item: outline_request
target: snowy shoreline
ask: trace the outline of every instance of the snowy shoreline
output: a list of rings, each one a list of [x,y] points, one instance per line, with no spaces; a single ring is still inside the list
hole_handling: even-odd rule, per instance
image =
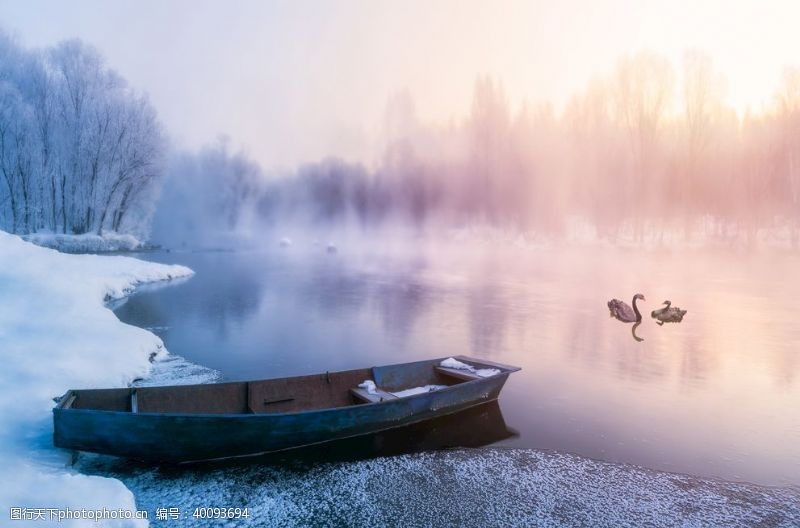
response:
[[[113,232],[105,232],[101,235],[88,233],[77,235],[41,232],[24,235],[20,238],[39,246],[57,250],[64,253],[80,254],[93,253],[131,252],[146,248],[145,244],[132,235]]]
[[[70,255],[33,245],[16,236],[0,231],[0,355],[5,367],[0,373],[0,463],[13,479],[5,479],[0,486],[0,518],[9,519],[11,508],[50,508],[136,510],[136,504],[132,493],[118,480],[81,474],[69,466],[71,455],[52,446],[52,400],[70,388],[125,387],[135,378],[164,375],[160,363],[169,363],[170,367],[188,368],[189,363],[168,355],[160,338],[146,330],[122,323],[110,309],[108,302],[128,296],[137,286],[191,276],[194,272],[185,266],[157,264],[122,256]],[[148,526],[147,520],[116,520],[98,524],[104,526]],[[80,526],[89,521],[74,520],[60,525]]]

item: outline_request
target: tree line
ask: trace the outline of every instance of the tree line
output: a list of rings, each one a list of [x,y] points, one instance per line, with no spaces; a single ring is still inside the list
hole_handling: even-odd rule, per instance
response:
[[[353,222],[369,227],[397,220],[423,226],[436,222],[451,225],[481,223],[557,236],[565,234],[577,222],[592,229],[596,237],[616,240],[624,236],[635,240],[673,238],[689,239],[699,234],[727,239],[753,239],[762,228],[789,233],[794,244],[800,239],[800,70],[787,68],[770,104],[761,111],[739,114],[725,102],[725,81],[706,54],[694,51],[686,52],[679,71],[665,58],[648,52],[623,57],[608,75],[594,79],[558,112],[549,104],[525,105],[513,111],[500,81],[485,76],[476,79],[471,109],[466,117],[441,125],[424,124],[415,113],[413,97],[403,92],[389,99],[384,120],[385,147],[381,158],[371,166],[334,158],[307,164],[283,175],[268,173],[241,153],[233,155],[224,148],[210,148],[203,154],[206,167],[229,175],[212,194],[227,222],[242,216],[269,226],[300,221],[314,226]]]
[[[384,121],[386,143],[382,159],[373,167],[332,159],[302,167],[293,174],[265,185],[260,210],[272,222],[301,212],[314,223],[353,217],[365,224],[377,224],[387,218],[404,218],[420,224],[435,219],[452,225],[476,222],[561,235],[575,219],[593,228],[598,236],[613,240],[622,235],[636,238],[704,235],[752,237],[761,228],[790,230],[795,244],[800,234],[800,70],[787,67],[770,103],[762,110],[741,115],[725,102],[726,82],[707,54],[688,50],[678,71],[665,57],[646,52],[623,57],[608,75],[596,78],[557,112],[551,104],[524,104],[514,112],[500,81],[484,76],[476,80],[471,108],[467,117],[441,125],[425,124],[418,119],[411,96],[403,92],[389,100]]]
[[[482,223],[548,234],[563,234],[577,218],[601,237],[690,236],[697,232],[753,237],[760,228],[783,229],[800,243],[800,69],[787,69],[767,108],[740,114],[726,104],[725,80],[707,55],[696,51],[687,52],[678,68],[657,54],[643,52],[621,58],[611,73],[594,79],[559,111],[548,103],[524,104],[513,109],[499,79],[477,77],[468,115],[442,124],[423,123],[417,115],[413,99],[406,91],[389,98],[383,122],[384,147],[380,159],[370,164],[328,158],[278,175],[261,167],[244,153],[232,153],[225,142],[194,153],[174,153],[167,168],[166,140],[152,105],[106,65],[96,50],[74,39],[43,50],[27,50],[0,32],[0,228],[13,232],[102,233],[104,229],[146,236],[164,173],[171,173],[158,212],[160,231],[181,230],[174,221],[201,236],[204,230],[231,231],[243,222],[265,226],[299,221],[315,225],[355,222],[368,227],[398,220],[416,225]]]

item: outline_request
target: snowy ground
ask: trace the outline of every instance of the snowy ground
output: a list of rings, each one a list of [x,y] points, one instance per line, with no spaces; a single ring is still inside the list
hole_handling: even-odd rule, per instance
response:
[[[189,467],[155,469],[111,461],[112,471],[100,457],[83,463],[85,471],[101,471],[122,480],[134,493],[140,507],[150,510],[154,520],[156,508],[179,507],[181,512],[180,520],[152,521],[151,526],[342,526],[363,527],[392,526],[415,527],[634,527],[715,526],[731,528],[761,526],[790,528],[800,526],[800,490],[769,488],[716,481],[654,471],[633,466],[600,462],[565,454],[533,450],[484,448],[443,451],[351,462],[319,464],[290,468],[256,464],[217,468]],[[194,509],[207,507],[248,508],[249,519],[230,519],[226,522],[194,519]]]
[[[160,339],[148,331],[121,323],[105,304],[109,300],[123,297],[140,284],[188,276],[192,273],[188,268],[149,263],[126,257],[104,257],[93,255],[66,255],[25,242],[18,237],[0,231],[0,359],[3,365],[0,374],[0,464],[5,474],[0,484],[0,525],[9,521],[11,507],[46,508],[104,508],[132,510],[135,506],[132,493],[116,480],[79,474],[68,466],[68,454],[52,447],[52,417],[53,397],[60,396],[69,388],[114,387],[126,386],[132,379],[167,370],[163,362],[190,370],[185,363],[167,355]],[[146,523],[124,522],[107,526],[146,526]],[[155,370],[148,359],[156,352]],[[94,524],[87,521],[75,525]]]

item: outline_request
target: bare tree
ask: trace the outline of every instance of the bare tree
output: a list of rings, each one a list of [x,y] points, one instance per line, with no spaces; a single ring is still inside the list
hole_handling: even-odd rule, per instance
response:
[[[781,149],[788,190],[789,209],[793,224],[792,243],[796,247],[800,241],[800,203],[800,68],[787,68],[784,72],[782,83],[777,97],[781,131]]]
[[[623,58],[617,66],[615,77],[616,86],[615,110],[617,119],[627,132],[633,160],[633,171],[630,188],[630,209],[633,213],[637,239],[642,237],[642,218],[643,210],[652,196],[646,196],[645,179],[655,179],[656,148],[662,124],[671,102],[673,93],[674,73],[668,60],[658,55],[646,52]]]

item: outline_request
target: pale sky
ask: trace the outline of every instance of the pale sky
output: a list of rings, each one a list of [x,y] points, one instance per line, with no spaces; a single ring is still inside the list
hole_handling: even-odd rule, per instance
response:
[[[585,0],[510,2],[486,1],[342,1],[58,0],[0,0],[0,25],[27,46],[41,47],[76,36],[98,47],[109,63],[138,89],[148,93],[176,146],[196,148],[224,134],[268,167],[292,165],[330,155],[369,162],[375,160],[386,99],[401,90],[410,91],[422,121],[441,122],[467,114],[476,74],[491,74],[502,81],[513,105],[549,100],[559,106],[593,76],[609,73],[621,55],[645,49],[666,55],[679,71],[683,51],[696,47],[710,54],[728,81],[728,102],[739,110],[758,110],[770,101],[785,65],[800,65],[800,1],[709,1]]]

